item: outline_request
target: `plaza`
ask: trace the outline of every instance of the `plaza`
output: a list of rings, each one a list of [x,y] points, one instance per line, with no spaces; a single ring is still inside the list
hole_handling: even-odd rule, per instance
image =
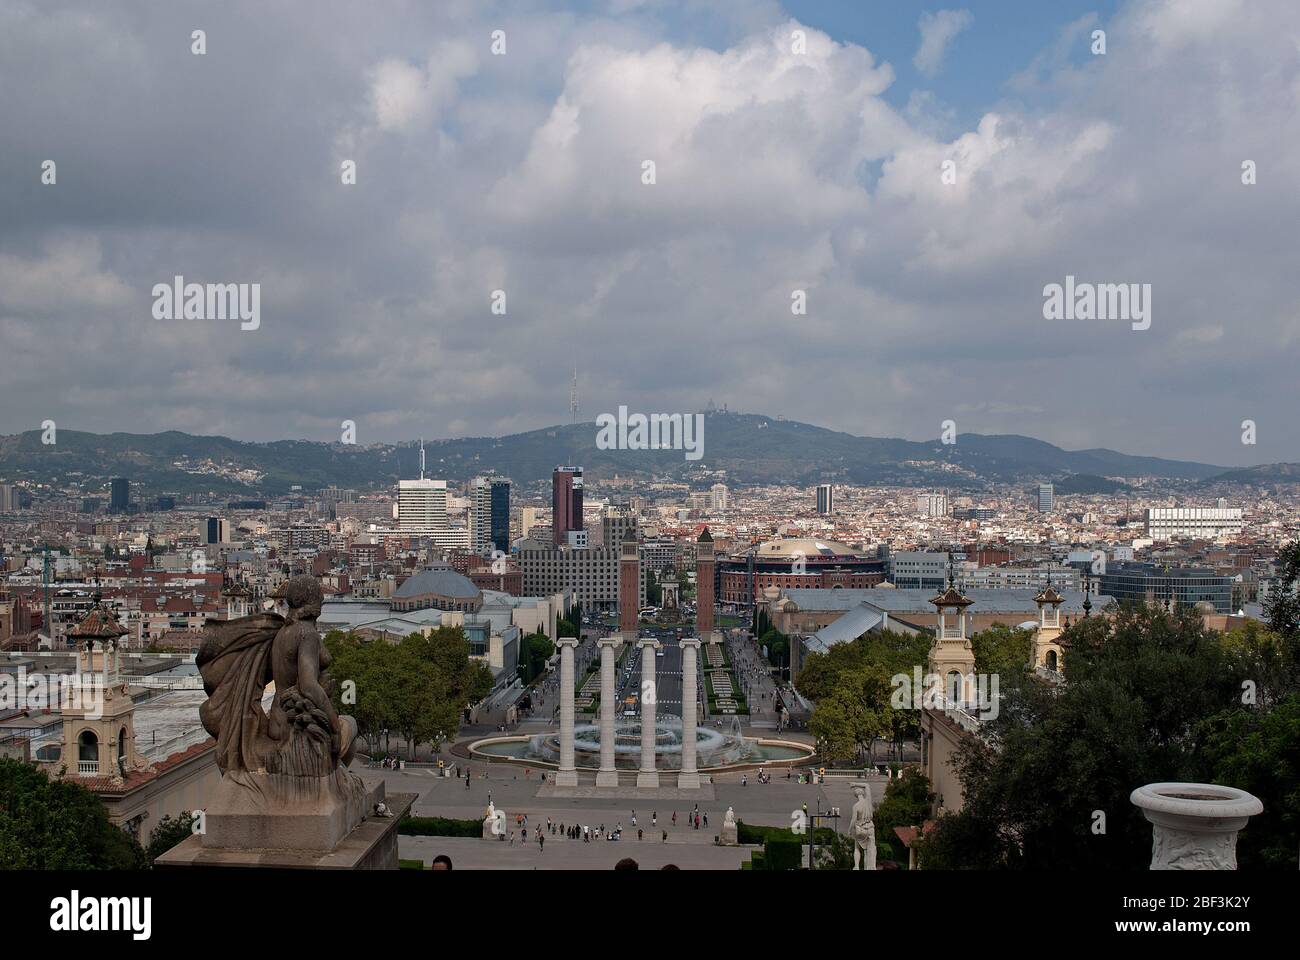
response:
[[[758,848],[753,846],[722,847],[715,842],[729,806],[746,825],[791,827],[793,813],[806,804],[811,813],[838,807],[842,812],[841,833],[854,801],[850,777],[827,776],[825,784],[799,783],[797,772],[788,780],[777,770],[768,784],[760,784],[752,773],[723,773],[713,777],[713,797],[699,799],[700,813],[709,820],[697,830],[686,824],[695,800],[642,801],[617,798],[541,796],[545,778],[541,771],[509,764],[469,762],[469,789],[462,768],[460,777],[444,777],[436,767],[411,767],[401,770],[362,767],[356,771],[368,784],[383,780],[389,793],[416,793],[412,816],[483,820],[489,801],[505,813],[507,829],[515,832],[514,842],[474,838],[399,836],[399,856],[429,865],[435,856],[447,854],[460,869],[608,869],[625,857],[636,859],[643,869],[655,869],[670,862],[684,869],[736,870]],[[539,851],[535,830],[546,826],[548,816],[553,823],[614,830],[621,825],[623,839],[582,841],[548,833]],[[873,803],[880,803],[887,780],[882,777],[868,777]],[[515,818],[527,814],[529,841],[523,841]],[[634,810],[638,824],[630,824]]]

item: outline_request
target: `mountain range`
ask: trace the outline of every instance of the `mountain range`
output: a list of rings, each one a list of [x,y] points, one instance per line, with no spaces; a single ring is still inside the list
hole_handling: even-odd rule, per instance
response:
[[[595,423],[560,425],[498,438],[478,437],[432,441],[425,444],[427,475],[460,482],[482,473],[504,474],[523,486],[547,482],[556,464],[581,465],[589,478],[663,478],[702,483],[724,478],[730,484],[835,482],[860,485],[932,486],[972,491],[1001,483],[1057,482],[1061,492],[1100,493],[1126,490],[1126,481],[1147,478],[1193,485],[1300,483],[1300,464],[1274,464],[1241,469],[1196,462],[1130,455],[1107,449],[1068,451],[1041,440],[1015,435],[958,434],[955,443],[862,437],[778,417],[713,411],[704,415],[703,457],[689,461],[681,450],[633,450],[599,449]],[[330,485],[357,489],[393,488],[397,479],[418,476],[419,454],[416,443],[353,445],[304,440],[257,443],[171,431],[157,434],[97,434],[59,429],[55,445],[43,444],[40,430],[0,437],[0,479],[89,488],[114,476],[128,477],[140,493],[284,494],[295,484],[310,492]]]

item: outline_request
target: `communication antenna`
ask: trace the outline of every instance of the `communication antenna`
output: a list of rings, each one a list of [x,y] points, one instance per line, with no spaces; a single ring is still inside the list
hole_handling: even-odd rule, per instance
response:
[[[421,437],[420,442],[419,464],[420,468],[420,479],[421,481],[425,479],[425,454],[423,440]]]
[[[572,422],[575,426],[578,421],[578,411],[579,407],[578,398],[578,371],[575,364],[573,376],[571,383],[570,400],[570,407]]]

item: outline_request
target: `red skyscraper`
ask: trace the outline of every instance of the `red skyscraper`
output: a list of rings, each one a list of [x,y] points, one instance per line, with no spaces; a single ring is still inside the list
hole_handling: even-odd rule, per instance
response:
[[[583,531],[583,476],[581,468],[565,466],[556,467],[553,473],[552,525],[553,533],[553,544],[558,545],[567,544],[569,531]]]

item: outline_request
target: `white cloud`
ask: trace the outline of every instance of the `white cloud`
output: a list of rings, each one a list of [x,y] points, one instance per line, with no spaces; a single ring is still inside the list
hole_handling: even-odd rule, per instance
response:
[[[381,61],[372,69],[370,93],[375,124],[383,131],[407,131],[419,124],[426,122],[456,97],[458,81],[477,72],[478,58],[473,48],[465,42],[442,42],[430,56],[424,70],[400,59],[391,58]]]
[[[912,62],[922,74],[932,77],[938,74],[950,43],[973,23],[974,17],[968,10],[944,10],[923,13],[917,24],[921,35],[921,41]]]

